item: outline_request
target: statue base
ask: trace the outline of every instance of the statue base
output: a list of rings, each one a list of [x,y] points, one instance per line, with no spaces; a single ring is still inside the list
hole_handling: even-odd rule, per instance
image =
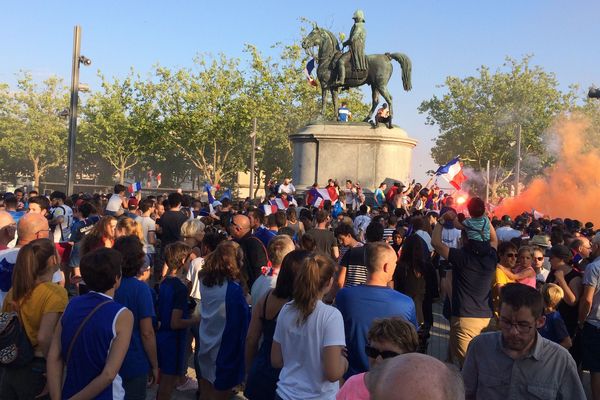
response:
[[[326,185],[328,178],[337,179],[342,188],[347,179],[358,182],[366,193],[373,192],[383,180],[389,183],[396,181],[407,183],[410,172],[412,152],[418,141],[410,138],[404,130],[395,126],[391,130],[381,123],[376,129],[368,123],[348,123],[331,122],[310,124],[289,136],[293,146],[293,159],[292,176],[294,185],[300,194],[317,182],[321,188]]]

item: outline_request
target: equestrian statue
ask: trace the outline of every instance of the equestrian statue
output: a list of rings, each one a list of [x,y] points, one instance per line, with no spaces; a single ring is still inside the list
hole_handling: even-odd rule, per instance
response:
[[[318,47],[318,52],[316,57],[317,69],[317,75],[322,91],[322,102],[321,116],[325,115],[327,96],[327,90],[331,92],[333,103],[334,113],[337,109],[337,98],[340,90],[367,84],[371,86],[372,94],[372,107],[364,121],[368,122],[376,109],[381,95],[389,106],[389,117],[388,128],[392,128],[392,118],[393,112],[392,97],[387,88],[388,83],[393,71],[391,60],[397,61],[401,65],[403,86],[405,91],[411,90],[411,61],[407,55],[400,53],[392,53],[365,55],[366,30],[364,26],[365,20],[363,10],[357,10],[353,15],[354,23],[349,38],[343,43],[344,47],[349,46],[349,52],[342,52],[337,38],[333,33],[314,24],[313,29],[302,42],[302,46],[310,56],[314,57],[313,48]]]

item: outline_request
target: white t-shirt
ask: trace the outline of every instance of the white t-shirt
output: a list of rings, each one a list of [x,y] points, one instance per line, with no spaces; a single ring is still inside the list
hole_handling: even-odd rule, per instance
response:
[[[303,325],[298,326],[297,321],[299,314],[292,302],[285,304],[278,317],[273,339],[281,345],[284,364],[280,374],[276,392],[284,400],[293,400],[298,399],[309,400],[313,399],[328,400],[334,400],[339,387],[339,382],[330,382],[324,377],[322,356],[324,347],[335,346],[346,346],[343,319],[339,310],[322,302],[318,301],[314,310]]]
[[[73,212],[71,208],[64,204],[57,207],[52,208],[50,212],[53,218],[63,216],[63,222],[57,225],[52,233],[53,239],[55,243],[68,241],[70,236],[71,231],[71,227],[73,220]]]
[[[442,242],[449,248],[459,248],[459,242],[461,238],[461,230],[454,228],[442,228]],[[443,260],[446,258],[439,257]]]
[[[278,193],[280,193],[293,194],[296,190],[293,184],[291,183],[290,183],[287,185],[282,184],[279,186]]]
[[[506,242],[509,241],[514,238],[518,238],[521,236],[521,232],[512,228],[508,226],[504,226],[497,229],[496,228],[496,233],[498,241],[502,242]]]
[[[122,200],[119,194],[115,193],[110,197],[105,210],[114,213],[118,213],[118,212],[123,210],[122,205]]]
[[[149,232],[156,232],[156,226],[155,222],[151,217],[147,216],[139,216],[134,220],[141,225],[144,241],[144,250],[146,254],[155,254],[155,249],[153,244],[149,244]]]
[[[260,275],[255,281],[252,286],[251,291],[252,307],[255,307],[258,302],[261,298],[265,296],[268,291],[275,288],[277,281],[278,271],[275,273],[264,275]]]
[[[199,272],[203,268],[204,264],[204,260],[202,257],[198,257],[191,261],[190,266],[186,275],[186,279],[192,284],[190,293],[190,297],[197,300],[201,300],[200,287],[200,283],[198,277]]]

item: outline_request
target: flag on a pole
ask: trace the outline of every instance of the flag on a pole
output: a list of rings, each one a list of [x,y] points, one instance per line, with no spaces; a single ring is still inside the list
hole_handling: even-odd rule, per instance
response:
[[[307,78],[309,84],[316,87],[317,83],[315,79],[311,76],[311,74],[315,67],[315,62],[314,58],[310,60],[307,62],[304,72]]]
[[[212,186],[208,183],[206,183],[203,190],[207,192],[208,201],[211,206],[213,204],[215,200],[211,192],[212,188]]]
[[[141,190],[142,189],[142,185],[141,182],[136,182],[129,184],[128,189],[128,190],[130,193],[134,193]]]
[[[452,186],[458,190],[460,190],[462,183],[467,179],[462,170],[462,164],[458,156],[451,160],[451,161],[444,165],[439,167],[435,174],[441,176],[449,182]]]
[[[323,206],[324,201],[328,200],[333,201],[330,195],[330,190],[326,189],[313,188],[309,190],[309,197],[310,201],[309,204],[315,207],[319,208]]]

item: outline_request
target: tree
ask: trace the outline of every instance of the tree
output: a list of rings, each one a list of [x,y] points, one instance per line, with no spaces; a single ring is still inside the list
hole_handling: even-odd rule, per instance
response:
[[[131,72],[122,82],[115,78],[111,82],[101,75],[103,91],[95,92],[82,109],[84,118],[81,128],[82,135],[81,142],[86,152],[90,154],[97,154],[108,162],[114,169],[122,185],[128,171],[143,161],[145,156],[152,151],[153,136],[156,131],[154,123],[158,113],[152,98],[153,94],[151,85],[141,81]]]
[[[173,72],[166,68],[158,67],[156,73],[158,80],[156,84],[156,103],[161,112],[159,119],[160,129],[164,143],[173,148],[175,154],[186,159],[195,166],[205,181],[215,184],[233,181],[237,171],[244,169],[244,155],[248,154],[249,144],[247,137],[251,130],[251,110],[243,106],[245,102],[244,79],[243,73],[239,68],[239,61],[221,55],[218,59],[208,60],[200,56],[194,61],[199,70],[181,69]]]
[[[508,191],[508,179],[513,175],[516,162],[515,133],[520,125],[522,134],[521,145],[525,178],[531,178],[552,162],[542,143],[543,133],[550,125],[554,117],[569,107],[574,98],[573,92],[563,93],[558,89],[558,83],[553,73],[548,73],[538,66],[529,66],[530,55],[519,61],[508,57],[502,68],[493,73],[485,65],[478,69],[479,75],[465,78],[448,77],[445,82],[446,93],[441,99],[436,96],[420,104],[419,111],[427,114],[427,124],[438,125],[440,133],[430,153],[438,164],[444,164],[457,155],[461,156],[462,161],[477,172],[484,170],[489,159],[491,167],[490,184],[492,200]]]
[[[23,73],[18,82],[15,91],[11,91],[8,85],[0,85],[0,146],[13,161],[17,160],[20,164],[20,171],[32,173],[35,188],[39,187],[40,178],[51,168],[64,165],[66,153],[67,123],[58,116],[58,112],[68,107],[68,92],[58,77],[49,77],[40,85],[35,83],[30,73]]]

